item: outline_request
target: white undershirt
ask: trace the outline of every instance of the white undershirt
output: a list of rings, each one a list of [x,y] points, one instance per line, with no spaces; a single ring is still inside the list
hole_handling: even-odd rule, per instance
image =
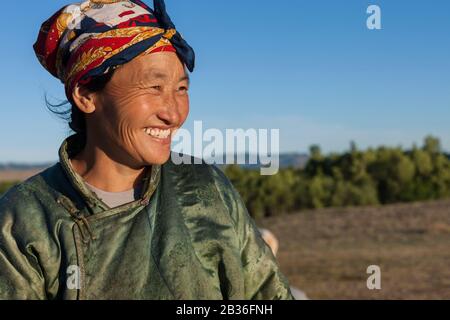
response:
[[[132,202],[140,198],[141,189],[141,185],[133,189],[128,190],[123,192],[108,192],[97,188],[89,184],[85,180],[85,183],[91,191],[92,191],[107,205],[111,208],[115,208],[124,204]]]

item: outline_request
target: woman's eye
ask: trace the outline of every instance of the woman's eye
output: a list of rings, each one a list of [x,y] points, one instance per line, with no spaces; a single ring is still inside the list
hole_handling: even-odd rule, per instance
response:
[[[159,91],[163,88],[162,87],[158,85],[156,86],[152,86],[151,89],[154,89]]]
[[[188,91],[188,87],[184,86],[181,87],[177,90],[180,92],[187,92]]]

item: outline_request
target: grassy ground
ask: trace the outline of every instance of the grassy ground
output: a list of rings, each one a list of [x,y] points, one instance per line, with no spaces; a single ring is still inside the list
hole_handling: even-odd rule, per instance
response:
[[[379,207],[316,210],[278,217],[268,218],[258,222],[260,226],[268,228],[276,235],[280,243],[278,257],[281,269],[293,285],[305,291],[310,299],[450,299],[450,200],[420,203],[394,205]],[[378,265],[381,269],[381,290],[368,290],[366,286],[367,276],[366,270],[369,265]]]
[[[44,170],[45,169],[32,169],[28,170],[0,170],[0,182],[21,181],[25,180],[34,175]]]

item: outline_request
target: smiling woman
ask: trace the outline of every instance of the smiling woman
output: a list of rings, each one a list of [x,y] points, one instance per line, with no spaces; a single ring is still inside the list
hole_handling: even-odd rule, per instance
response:
[[[148,164],[163,164],[169,160],[171,136],[177,128],[181,127],[186,119],[189,111],[188,82],[183,64],[174,52],[159,52],[152,54],[151,59],[146,56],[139,57],[117,69],[108,84],[100,92],[93,92],[79,85],[75,87],[72,97],[74,102],[85,115],[87,134],[86,144],[81,152],[71,160],[74,169],[90,183],[102,189],[112,192],[119,192],[131,189],[136,178]],[[110,176],[114,174],[120,175],[125,169],[129,173],[119,179]],[[92,169],[96,165],[98,170]]]
[[[71,108],[70,126],[76,133],[62,142],[59,152],[59,163],[9,190],[0,200],[0,299],[292,299],[287,281],[280,271],[271,251],[262,238],[237,192],[219,169],[204,163],[177,165],[170,161],[170,143],[175,131],[183,125],[189,113],[189,72],[194,70],[194,52],[177,31],[166,12],[163,1],[154,1],[154,10],[137,0],[95,0],[67,6],[59,11],[43,24],[34,48],[41,63],[49,72],[63,82]]]

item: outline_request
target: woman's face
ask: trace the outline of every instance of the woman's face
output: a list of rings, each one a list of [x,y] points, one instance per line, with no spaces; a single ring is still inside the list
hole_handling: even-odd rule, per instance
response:
[[[102,91],[94,94],[95,111],[87,116],[88,135],[92,134],[96,144],[108,155],[116,161],[138,168],[148,165],[165,163],[170,157],[171,140],[176,130],[182,126],[188,116],[189,108],[189,99],[188,94],[189,80],[183,64],[174,52],[159,52],[139,57],[118,68],[110,81]]]

